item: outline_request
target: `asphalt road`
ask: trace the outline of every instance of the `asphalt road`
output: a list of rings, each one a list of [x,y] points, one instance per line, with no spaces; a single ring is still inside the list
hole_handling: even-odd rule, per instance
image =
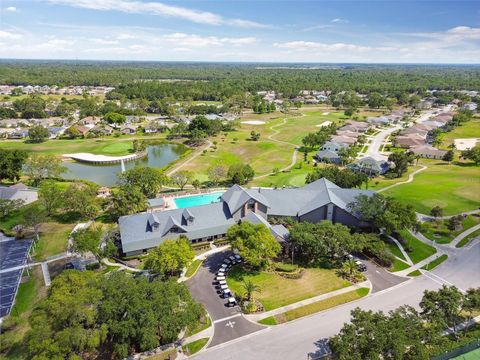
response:
[[[378,292],[394,286],[408,280],[408,278],[398,276],[391,273],[371,261],[366,260],[362,260],[367,266],[367,270],[364,274],[372,284],[372,293]]]
[[[228,308],[226,299],[221,298],[218,290],[215,286],[215,275],[226,256],[233,254],[230,252],[221,252],[213,255],[207,258],[199,269],[194,277],[187,282],[193,297],[198,301],[204,305],[213,321],[214,325],[214,334],[209,346],[210,347],[247,335],[265,328],[244,318],[238,306]]]
[[[350,318],[350,311],[356,307],[367,310],[382,311],[386,312],[404,305],[418,306],[424,291],[437,289],[444,284],[448,285],[453,284],[464,290],[470,287],[480,287],[480,243],[476,242],[473,246],[450,253],[450,258],[431,273],[401,283],[388,289],[380,291],[361,299],[324,312],[281,325],[278,325],[245,337],[207,349],[193,357],[197,359],[253,360],[260,359],[274,359],[291,360],[307,359],[308,354],[320,354],[325,351],[325,345],[328,338],[336,334]]]

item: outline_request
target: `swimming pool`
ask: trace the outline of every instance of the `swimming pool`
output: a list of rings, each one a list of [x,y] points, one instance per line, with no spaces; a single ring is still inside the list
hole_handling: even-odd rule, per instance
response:
[[[208,204],[219,201],[220,197],[224,192],[213,192],[215,193],[202,194],[175,198],[174,201],[177,208],[184,208],[201,205]]]

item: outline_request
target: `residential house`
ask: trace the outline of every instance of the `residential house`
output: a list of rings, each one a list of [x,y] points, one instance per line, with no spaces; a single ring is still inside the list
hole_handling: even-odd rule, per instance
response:
[[[121,133],[124,134],[135,134],[136,132],[136,128],[132,126],[126,126],[122,128],[121,129]]]
[[[419,155],[420,157],[434,159],[443,159],[443,158],[447,152],[448,151],[442,150],[440,150],[430,145],[426,144],[427,145],[421,145],[410,147],[410,151],[412,151],[415,155]]]
[[[345,136],[350,137],[356,139],[361,135],[361,133],[348,130],[344,130],[340,129],[341,130],[337,130],[336,135],[339,136]]]
[[[0,199],[9,200],[22,200],[24,206],[38,200],[38,194],[36,189],[27,186],[21,183],[19,183],[8,187],[0,186]]]
[[[356,138],[354,138],[346,136],[341,136],[335,135],[331,137],[331,141],[337,142],[340,143],[347,145],[351,145],[355,144],[356,140]]]
[[[352,163],[347,165],[347,169],[348,168],[354,171],[359,171],[367,174],[370,176],[376,176],[381,175],[385,173],[390,169],[390,165],[388,161],[384,160],[378,160],[371,157],[366,157],[361,159],[357,160]]]
[[[104,126],[97,125],[99,126],[93,126],[95,127],[91,128],[90,132],[93,133],[103,136],[112,134],[114,129],[111,127],[107,125],[102,125]]]
[[[348,146],[343,143],[341,143],[333,141],[328,141],[323,145],[321,146],[320,150],[326,150],[334,152],[338,152],[340,149],[348,147]]]
[[[315,156],[318,161],[323,162],[330,163],[341,164],[342,160],[342,159],[338,154],[337,152],[329,150],[319,150]]]
[[[96,117],[92,116],[88,116],[80,120],[80,124],[85,126],[91,129],[95,127],[96,124],[100,122],[100,119]]]
[[[400,147],[407,148],[414,146],[421,145],[425,144],[426,140],[425,136],[424,136],[414,133],[415,134],[410,134],[403,136],[397,136],[394,140],[393,142],[396,147]]]
[[[8,138],[11,139],[24,139],[28,137],[28,129],[14,129],[16,130],[8,134]]]
[[[87,134],[90,130],[91,129],[85,126],[77,125],[79,126],[75,126],[75,128],[79,131],[82,136],[86,136]]]
[[[379,116],[381,117],[368,117],[366,121],[370,124],[372,124],[378,126],[384,126],[389,124],[392,120],[388,117],[384,116]]]
[[[463,110],[468,110],[474,112],[477,110],[478,104],[474,102],[470,102],[465,104],[460,108]]]
[[[186,236],[192,243],[215,240],[224,237],[230,227],[242,221],[251,221],[255,223],[268,223],[269,217],[280,217],[291,218],[301,221],[318,222],[322,220],[326,220],[351,226],[364,227],[368,225],[349,209],[348,204],[353,202],[358,195],[363,194],[369,196],[373,195],[373,191],[353,189],[343,189],[323,178],[299,188],[275,189],[247,189],[235,184],[222,195],[219,202],[185,208],[123,216],[119,220],[119,226],[123,251],[127,256],[141,253],[160,244],[167,239],[174,239],[182,235]],[[279,241],[285,241],[288,236],[288,231],[284,228],[276,226],[267,226]]]

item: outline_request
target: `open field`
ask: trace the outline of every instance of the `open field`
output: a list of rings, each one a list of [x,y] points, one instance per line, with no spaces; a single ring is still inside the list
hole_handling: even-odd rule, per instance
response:
[[[435,160],[421,160],[420,164],[428,166],[428,168],[415,176],[414,181],[407,184],[403,184],[383,192],[384,195],[391,196],[406,204],[412,204],[417,212],[428,214],[433,207],[438,205],[443,208],[445,215],[451,215],[466,211],[478,209],[480,201],[480,183],[479,168],[470,163],[455,163],[449,164],[446,162]]]
[[[287,279],[275,273],[260,271],[262,272],[248,272],[240,267],[235,267],[229,274],[227,281],[230,289],[236,294],[243,294],[244,290],[242,284],[244,280],[250,280],[259,286],[261,291],[254,296],[263,304],[266,311],[267,311],[293,303],[315,296],[330,292],[350,285],[350,283],[338,277],[333,270],[314,268],[306,269],[304,275],[299,279]]]
[[[470,121],[465,123],[449,132],[441,134],[440,138],[442,142],[440,147],[444,149],[448,149],[449,145],[453,144],[454,140],[460,138],[480,138],[480,119],[478,116]]]

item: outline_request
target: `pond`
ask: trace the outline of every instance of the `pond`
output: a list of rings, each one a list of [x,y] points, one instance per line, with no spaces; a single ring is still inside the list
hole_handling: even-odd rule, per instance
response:
[[[68,172],[61,174],[64,179],[82,179],[91,181],[100,185],[109,186],[115,185],[117,181],[117,175],[121,170],[121,164],[103,165],[95,165],[73,161],[64,161],[63,165],[68,168]],[[185,146],[178,144],[162,144],[158,145],[152,145],[147,147],[148,156],[134,161],[128,161],[124,163],[127,170],[137,166],[147,166],[157,168],[162,168],[180,157],[187,149]]]

